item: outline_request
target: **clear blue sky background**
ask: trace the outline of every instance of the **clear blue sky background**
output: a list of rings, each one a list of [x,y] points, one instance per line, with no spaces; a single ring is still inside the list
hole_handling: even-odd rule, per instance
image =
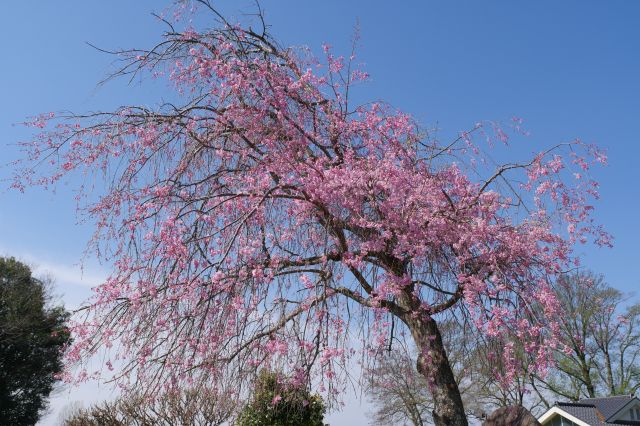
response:
[[[307,45],[319,53],[321,43],[327,42],[346,55],[355,23],[359,21],[362,36],[359,57],[374,80],[360,89],[360,96],[369,99],[383,99],[412,114],[425,125],[438,124],[444,134],[454,134],[480,120],[505,120],[514,115],[523,117],[531,136],[513,151],[517,156],[578,137],[607,149],[611,165],[596,174],[602,185],[602,200],[597,206],[597,217],[615,237],[615,248],[608,250],[584,249],[585,266],[604,274],[611,284],[631,293],[640,286],[636,268],[640,262],[638,215],[640,208],[638,131],[640,118],[640,2],[628,1],[415,1],[394,2],[365,0],[308,2],[289,0],[265,0],[263,4],[273,31],[283,44]],[[109,71],[112,58],[86,46],[85,41],[107,48],[151,46],[163,29],[149,13],[162,10],[167,3],[157,0],[65,1],[51,2],[24,0],[3,3],[0,18],[0,51],[3,57],[0,69],[0,163],[4,164],[18,157],[13,143],[29,136],[27,131],[13,124],[40,112],[71,110],[77,112],[110,108],[125,103],[155,104],[167,91],[159,84],[128,87],[119,82],[98,88],[95,83]],[[70,193],[64,186],[57,194],[30,191],[24,195],[0,191],[0,254],[13,254],[31,262],[56,278],[58,292],[71,308],[88,295],[88,291],[108,270],[90,259],[81,277],[74,266],[79,261],[91,228],[76,224],[75,206]],[[251,1],[217,1],[230,15],[251,7]],[[333,418],[333,425],[363,419],[361,406]],[[0,179],[10,176],[10,169],[1,167]]]

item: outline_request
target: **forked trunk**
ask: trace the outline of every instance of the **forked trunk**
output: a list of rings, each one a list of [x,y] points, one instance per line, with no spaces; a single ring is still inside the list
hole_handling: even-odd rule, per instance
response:
[[[468,425],[460,392],[447,356],[437,324],[433,319],[408,319],[407,322],[419,352],[417,367],[418,372],[424,376],[429,384],[429,388],[433,399],[434,409],[432,413],[435,426],[464,426]]]

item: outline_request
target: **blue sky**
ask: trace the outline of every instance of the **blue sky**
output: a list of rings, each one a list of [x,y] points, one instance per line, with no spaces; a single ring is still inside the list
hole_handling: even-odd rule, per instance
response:
[[[611,284],[629,293],[640,287],[640,279],[634,268],[640,261],[638,215],[640,207],[640,178],[638,132],[640,117],[640,3],[628,1],[539,1],[535,2],[489,1],[407,1],[403,2],[326,0],[321,2],[266,0],[262,2],[273,32],[286,45],[307,45],[318,53],[323,42],[331,43],[337,52],[347,54],[356,21],[362,33],[358,57],[372,76],[372,82],[360,87],[358,96],[368,99],[383,99],[414,115],[424,125],[439,125],[444,136],[468,128],[480,120],[506,120],[515,115],[523,118],[532,136],[519,140],[513,151],[515,157],[578,137],[607,149],[610,165],[595,174],[601,183],[602,200],[597,206],[597,217],[615,237],[614,249],[583,248],[584,265],[605,276]],[[161,84],[125,86],[122,81],[97,88],[96,83],[109,71],[112,58],[91,48],[85,42],[106,48],[150,46],[164,29],[149,13],[162,10],[167,2],[146,0],[79,1],[47,2],[24,0],[3,4],[0,43],[3,61],[0,70],[0,164],[5,164],[19,155],[12,143],[29,137],[24,128],[12,125],[40,112],[71,110],[77,112],[105,109],[128,103],[152,105],[168,94]],[[55,278],[58,292],[70,308],[77,305],[108,270],[89,258],[82,275],[76,267],[91,231],[88,225],[78,225],[71,193],[63,186],[56,194],[33,190],[21,195],[0,190],[0,254],[19,256]],[[217,2],[230,16],[251,8],[252,2],[223,0]],[[361,418],[362,406],[334,419],[334,425]],[[0,179],[10,176],[10,169],[1,167]]]

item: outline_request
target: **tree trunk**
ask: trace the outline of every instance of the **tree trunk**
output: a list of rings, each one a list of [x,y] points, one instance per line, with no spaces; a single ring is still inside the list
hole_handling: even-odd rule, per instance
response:
[[[417,371],[424,376],[429,384],[434,404],[433,417],[435,426],[464,426],[468,425],[460,392],[448,359],[437,324],[432,318],[424,319],[407,318],[406,323],[408,324],[415,342],[420,353],[417,362]]]
[[[589,398],[595,398],[595,388],[591,379],[590,370],[588,366],[586,361],[586,357],[584,353],[579,353],[579,359],[581,368],[582,376],[586,389]]]
[[[614,380],[612,370],[612,365],[609,352],[608,351],[608,347],[604,354],[605,356],[605,361],[607,373],[607,382],[609,388],[609,392],[610,396],[612,396],[616,395],[615,383]]]

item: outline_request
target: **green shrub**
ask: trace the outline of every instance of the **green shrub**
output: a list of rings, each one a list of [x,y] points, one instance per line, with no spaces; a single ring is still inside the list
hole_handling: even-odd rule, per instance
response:
[[[320,395],[310,393],[304,386],[296,385],[272,372],[263,371],[256,381],[253,396],[241,412],[238,418],[237,426],[324,426],[323,420],[326,409]]]

